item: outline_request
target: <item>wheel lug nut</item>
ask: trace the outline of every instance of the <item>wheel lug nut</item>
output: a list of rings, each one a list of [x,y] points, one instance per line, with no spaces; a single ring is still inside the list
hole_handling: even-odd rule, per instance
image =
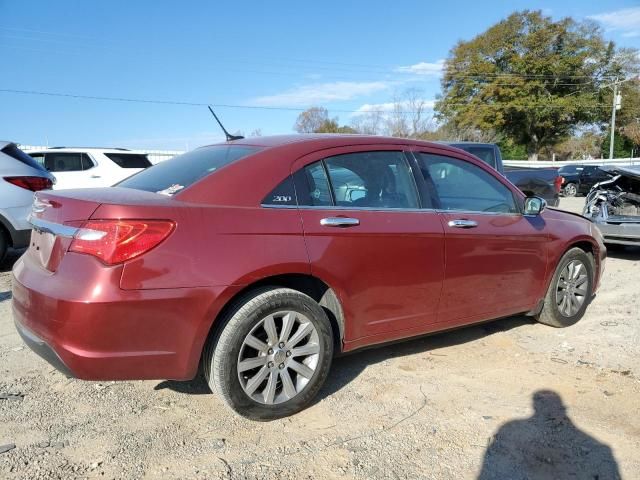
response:
[[[280,348],[283,348],[285,346],[284,342],[280,342],[279,345]]]
[[[268,354],[271,354],[269,355],[273,354],[273,349],[269,349],[268,352]]]
[[[279,365],[279,369],[283,369],[284,367],[284,363],[282,363]]]
[[[273,368],[274,366],[274,362],[268,362],[268,366],[269,368]]]
[[[287,357],[290,357],[292,355],[291,351],[287,351],[286,354]]]

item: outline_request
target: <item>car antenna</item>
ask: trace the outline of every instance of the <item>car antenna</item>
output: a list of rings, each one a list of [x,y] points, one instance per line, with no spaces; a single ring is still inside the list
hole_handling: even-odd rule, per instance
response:
[[[231,135],[225,128],[219,119],[210,105],[207,105],[209,110],[223,131],[226,137],[227,142],[228,141],[239,140],[244,139],[244,137],[239,135]]]

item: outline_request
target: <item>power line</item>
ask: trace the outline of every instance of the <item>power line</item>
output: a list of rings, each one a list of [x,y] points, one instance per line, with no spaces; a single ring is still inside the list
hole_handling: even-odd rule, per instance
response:
[[[210,105],[219,108],[227,108],[248,109],[282,111],[296,111],[300,112],[308,110],[306,108],[294,107],[282,107],[258,105],[219,104],[219,103],[148,99],[87,95],[29,90],[7,89],[0,89],[0,92],[6,93],[28,95],[34,95],[89,100],[150,104],[206,107]],[[500,104],[496,103],[482,104],[475,104],[473,108],[567,108],[567,105],[559,105],[548,103],[538,102],[540,103],[518,104]],[[365,114],[370,113],[387,114],[391,113],[410,114],[420,113],[415,111],[383,110],[355,110],[329,109],[333,113],[356,113]],[[603,104],[594,104],[590,105],[580,105],[584,108],[607,108],[610,106]],[[469,106],[469,103],[447,103],[445,107],[465,106]]]

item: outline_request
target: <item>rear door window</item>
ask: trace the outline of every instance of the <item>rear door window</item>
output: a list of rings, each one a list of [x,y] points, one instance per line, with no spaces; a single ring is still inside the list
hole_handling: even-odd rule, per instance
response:
[[[196,149],[152,166],[120,182],[116,186],[141,190],[168,195],[173,195],[183,190],[202,178],[235,161],[258,152],[260,147],[236,145],[214,145]]]
[[[125,153],[104,153],[104,155],[115,163],[122,168],[146,168],[151,166],[152,164],[148,159],[147,155],[143,154]]]
[[[305,167],[302,181],[297,181],[296,185],[302,184],[299,194],[300,205],[319,206],[333,206],[349,208],[399,209],[418,208],[418,197],[413,176],[403,152],[395,151],[369,151],[338,155],[316,162]]]
[[[302,170],[303,174],[303,178],[302,182],[305,187],[299,201],[301,205],[316,206],[332,206],[333,202],[329,182],[323,162],[319,161],[307,166]]]
[[[336,206],[360,208],[404,209],[411,208],[418,208],[417,193],[410,168],[403,153],[398,151],[371,151],[340,155],[329,158],[325,160],[335,199]]]

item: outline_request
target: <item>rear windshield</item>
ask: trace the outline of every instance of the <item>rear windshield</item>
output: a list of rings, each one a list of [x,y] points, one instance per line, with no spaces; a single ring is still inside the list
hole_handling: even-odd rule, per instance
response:
[[[152,165],[145,154],[121,153],[104,153],[106,157],[107,157],[118,165],[123,168],[146,168]]]
[[[46,169],[35,160],[31,157],[25,153],[13,144],[9,144],[2,149],[2,153],[4,153],[13,158],[33,168],[46,172]]]
[[[155,165],[121,182],[116,186],[153,192],[168,195],[173,195],[188,187],[205,176],[234,161],[257,152],[261,149],[256,147],[229,145],[214,145],[216,146],[203,147],[175,157]]]

